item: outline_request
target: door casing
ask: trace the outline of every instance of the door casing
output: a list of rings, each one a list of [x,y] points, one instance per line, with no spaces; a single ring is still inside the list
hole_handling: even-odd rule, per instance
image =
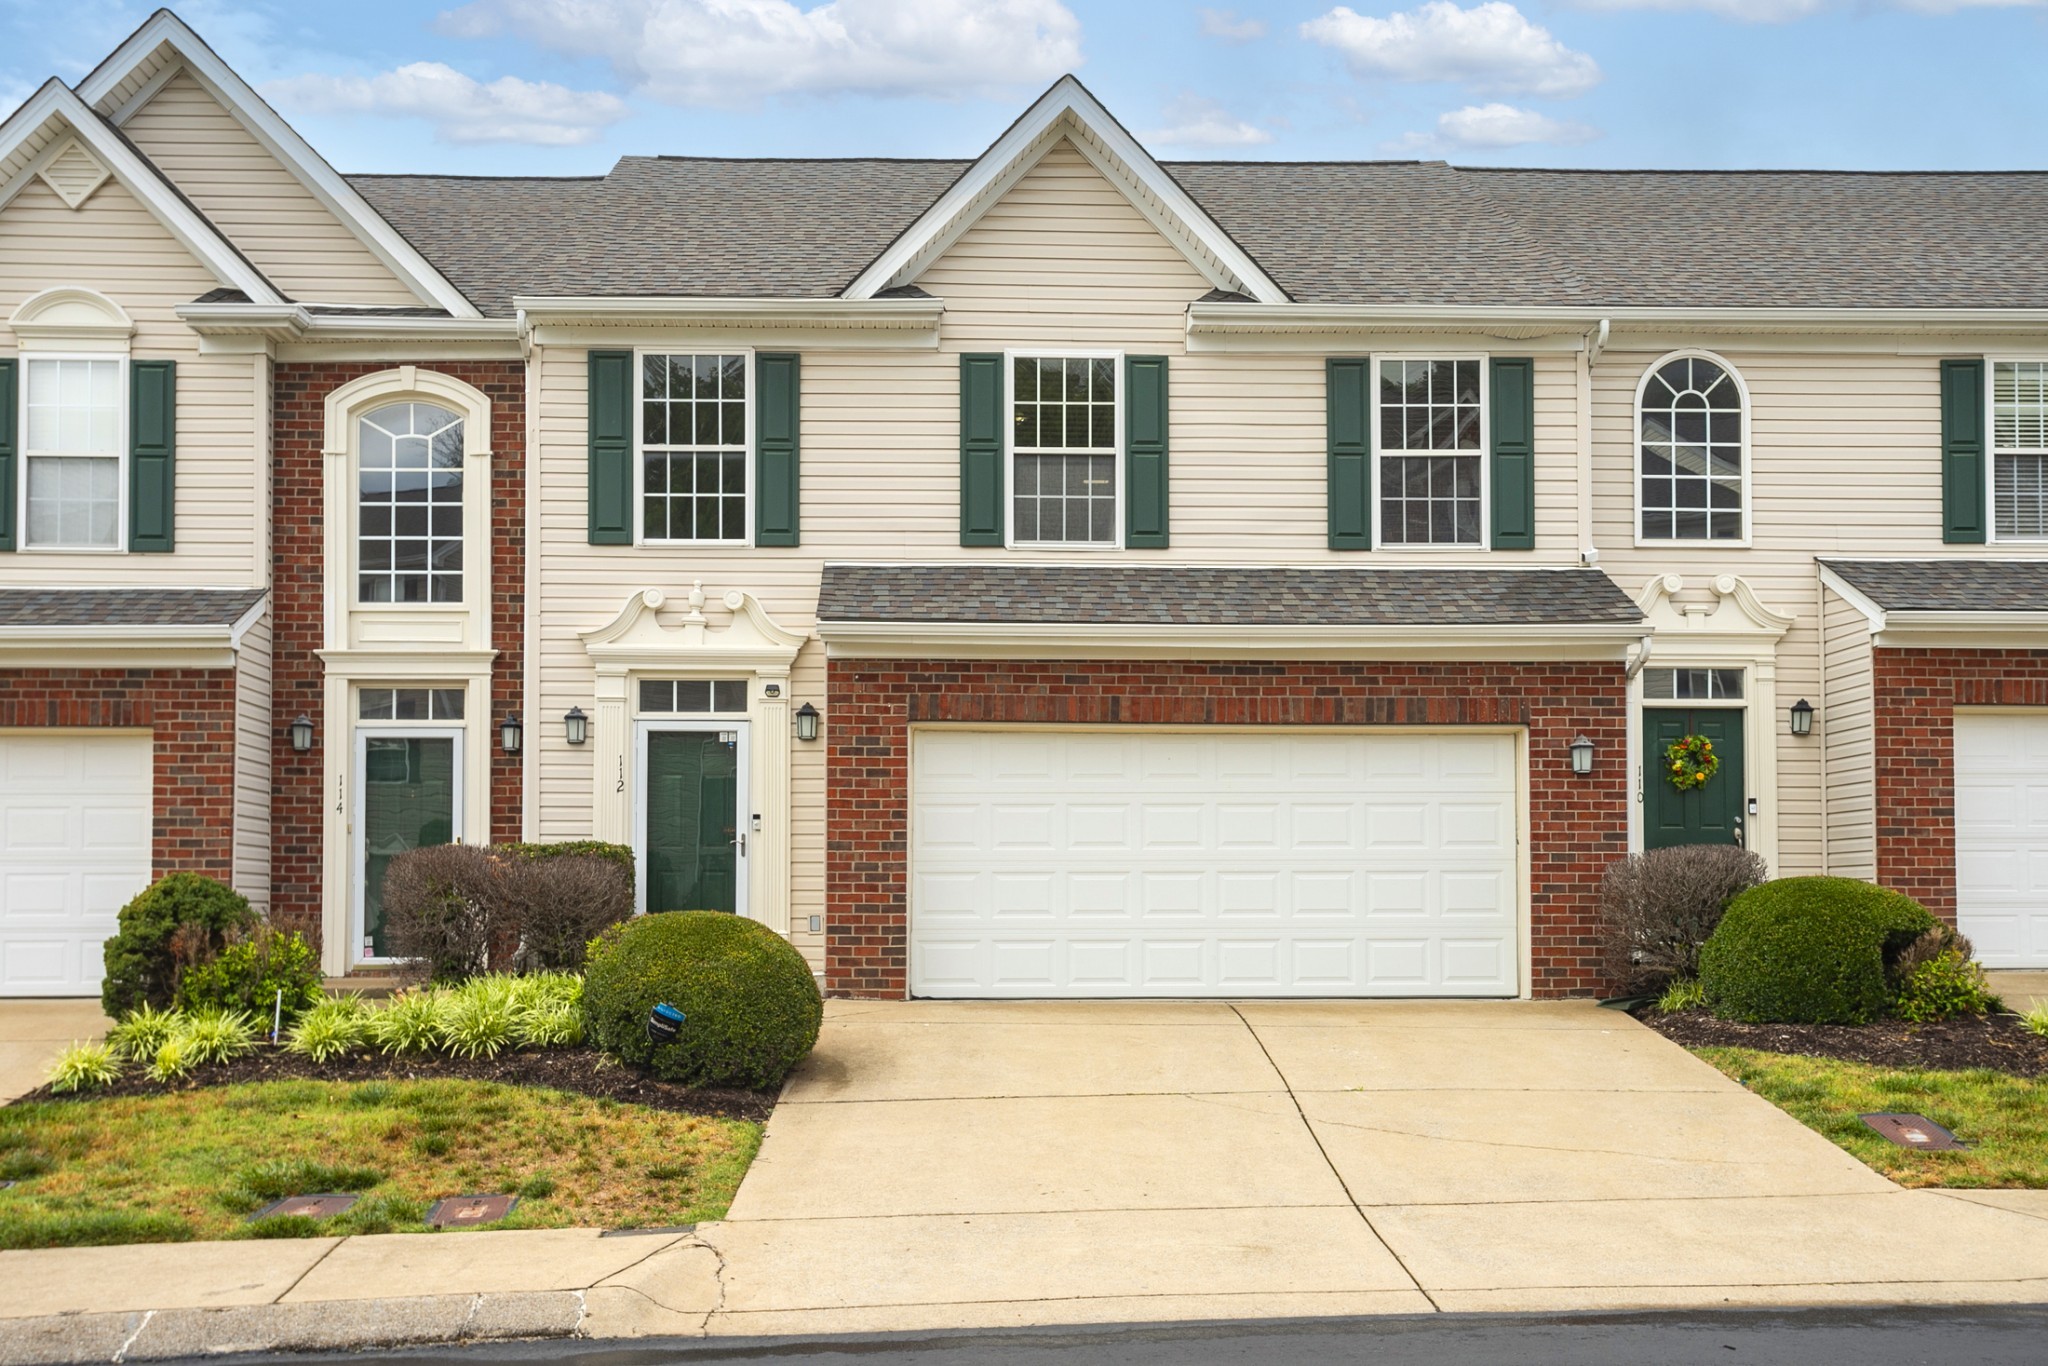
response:
[[[649,735],[656,731],[735,734],[735,798],[734,827],[740,842],[735,859],[734,913],[751,918],[747,876],[755,839],[750,813],[749,722],[737,718],[709,717],[685,719],[642,720],[635,723],[632,837],[635,854],[635,913],[646,914],[648,828]]]

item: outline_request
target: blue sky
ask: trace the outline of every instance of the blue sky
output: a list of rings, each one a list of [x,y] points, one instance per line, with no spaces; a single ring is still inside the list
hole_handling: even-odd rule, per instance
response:
[[[1465,164],[1621,167],[2040,168],[2048,108],[2048,0],[1416,0],[1195,5],[1152,0],[475,0],[447,5],[203,0],[174,8],[344,171],[602,173],[619,154],[971,156],[985,147],[1041,88],[1071,69],[1161,158],[1443,158]],[[50,74],[74,82],[151,11],[119,0],[0,0],[0,102],[10,107]]]

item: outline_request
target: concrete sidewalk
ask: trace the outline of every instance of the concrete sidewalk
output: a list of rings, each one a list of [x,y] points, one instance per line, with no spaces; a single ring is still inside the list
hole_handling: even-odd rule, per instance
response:
[[[832,1003],[817,1053],[791,1081],[728,1220],[692,1230],[604,1237],[593,1231],[495,1232],[0,1253],[0,1362],[157,1358],[226,1350],[343,1349],[503,1337],[754,1336],[1037,1325],[1408,1313],[1857,1304],[1968,1304],[2048,1302],[2048,1192],[1906,1192],[1626,1016],[1577,1004],[1271,1003],[1018,1004]]]
[[[43,1086],[50,1066],[68,1044],[99,1039],[110,1026],[97,999],[15,999],[0,1002],[0,1105]]]

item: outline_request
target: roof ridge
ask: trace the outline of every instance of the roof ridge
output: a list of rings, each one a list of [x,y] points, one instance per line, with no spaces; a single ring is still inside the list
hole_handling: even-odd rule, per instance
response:
[[[1896,170],[1807,168],[1592,168],[1550,167],[1455,166],[1449,168],[1460,173],[1628,176],[1831,176],[1876,178],[1889,177],[1935,177],[2048,176],[2048,170],[1922,169]]]

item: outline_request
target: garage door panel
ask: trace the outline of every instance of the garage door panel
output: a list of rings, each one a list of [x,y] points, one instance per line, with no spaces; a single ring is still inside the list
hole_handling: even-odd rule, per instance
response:
[[[1974,943],[1981,961],[1991,967],[2048,968],[2048,781],[2039,776],[2048,765],[2048,714],[2017,711],[2005,714],[1967,713],[1954,717],[1957,898],[1959,927]]]
[[[1071,732],[1047,734],[923,730],[913,737],[913,768],[921,783],[911,834],[911,966],[914,992],[931,995],[1514,994],[1518,969],[1514,741],[1508,736]],[[1462,946],[1446,956],[1447,934]]]

